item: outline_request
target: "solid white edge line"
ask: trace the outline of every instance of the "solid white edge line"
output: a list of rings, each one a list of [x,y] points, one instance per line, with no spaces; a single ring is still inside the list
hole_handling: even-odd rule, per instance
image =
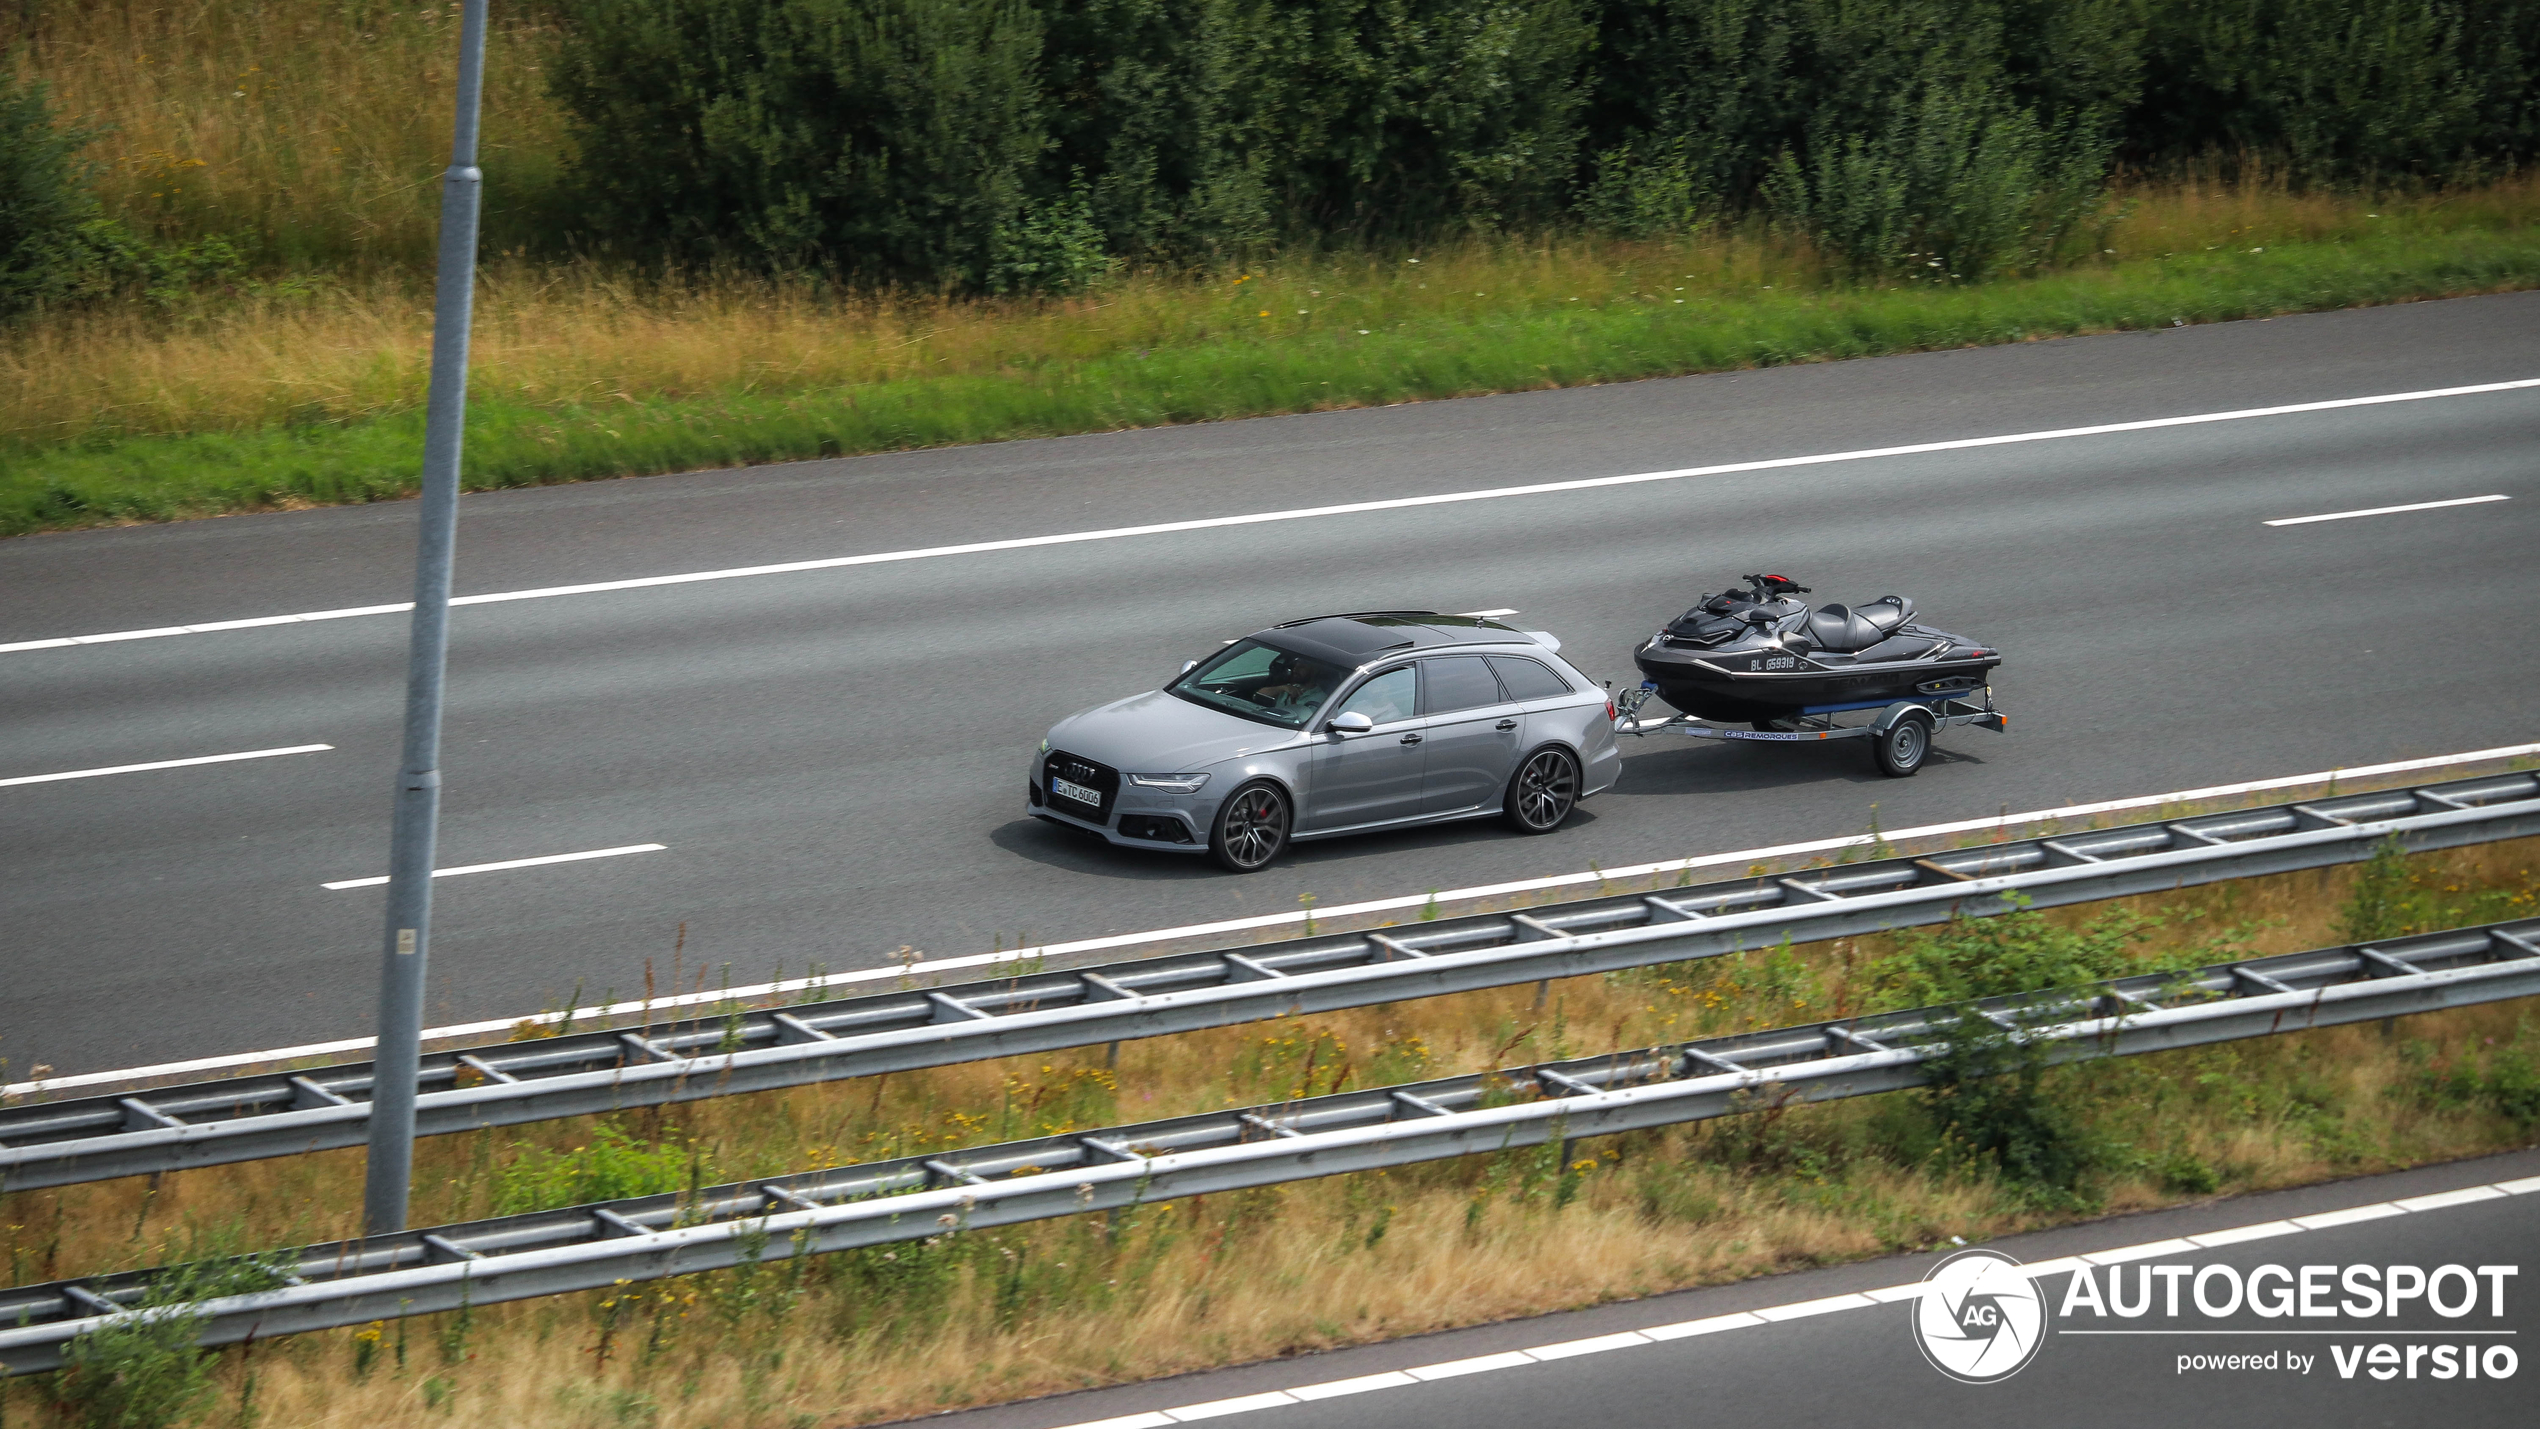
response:
[[[2307,1230],[2318,1230],[2409,1213],[2398,1207],[2384,1202],[2373,1205],[2291,1218],[2293,1223]]]
[[[1526,1353],[1538,1361],[1545,1362],[1656,1343],[1638,1331],[1625,1331],[1529,1348]]]
[[[1398,1371],[1393,1371],[1292,1388],[1288,1392],[1301,1402],[1310,1402],[1368,1392],[1375,1390],[1416,1385],[1418,1381]]]
[[[656,843],[643,844],[438,869],[432,875],[435,879],[470,874],[567,863],[666,850],[666,846]],[[328,890],[343,890],[387,885],[391,881],[387,875],[326,883],[320,886]]]
[[[2306,1229],[2289,1220],[2284,1220],[2234,1228],[2222,1231],[2198,1234],[2187,1238],[2201,1248],[2211,1249],[2252,1240],[2296,1233]]]
[[[223,763],[333,750],[334,746],[327,744],[302,745],[61,772],[49,774],[0,778],[0,787],[35,784],[173,768]]]
[[[2198,1248],[2193,1241],[2183,1238],[2172,1238],[2164,1240],[2117,1248],[2106,1251],[2085,1254],[2080,1258],[2095,1266],[2127,1263],[2160,1255],[2181,1254]]]
[[[1172,1422],[1179,1423],[1227,1416],[1262,1409],[1296,1404],[1300,1402],[1284,1390],[1260,1393],[1170,1409],[1163,1411]]]
[[[1757,1315],[1745,1312],[1734,1312],[1688,1321],[1642,1328],[1640,1333],[1655,1342],[1665,1342],[1769,1323]]]
[[[1913,828],[1876,835],[1860,835],[1471,888],[1397,897],[1315,910],[1325,920],[1425,906],[1434,899],[1441,905],[1530,891],[1780,858],[1974,831],[2002,831],[2071,818],[2463,764],[2540,754],[2540,742],[2409,760]],[[1306,912],[1281,913],[967,956],[915,960],[908,965],[784,980],[714,992],[592,1006],[426,1029],[425,1041],[446,1041],[508,1031],[526,1020],[542,1025],[837,988],[919,975],[1299,924]],[[359,1038],[2,1085],[2,1097],[332,1055],[372,1048],[374,1039]]]
[[[2445,388],[1868,449],[1216,517],[695,572],[455,597],[452,607],[658,587],[1241,526],[1815,466],[2146,431],[2539,388],[2540,377]],[[281,616],[69,637],[70,644],[98,643],[411,610],[410,602]],[[0,653],[60,647],[63,639],[0,644]]]
[[[1888,1305],[1919,1298],[1928,1282],[1919,1281],[1670,1324],[1301,1387],[1060,1426],[1055,1429],[1125,1429],[1231,1415],[1377,1389],[1406,1387],[1453,1377],[1552,1362],[1581,1355],[1674,1341],[1729,1330],[1784,1323],[1828,1313]],[[2035,1280],[2088,1267],[2237,1243],[2457,1205],[2471,1204],[2540,1189],[2540,1176],[2239,1227],[2020,1266],[2026,1277]]]
[[[1404,1373],[1421,1382],[1427,1382],[1508,1368],[1534,1363],[1532,1356],[1520,1351],[1511,1351],[1405,1368]]]
[[[2491,494],[2473,497],[2372,508],[2272,520],[2262,523],[2272,528],[2465,506],[2510,500],[2509,495]]]
[[[1865,1307],[1879,1303],[1860,1293],[1847,1293],[1753,1311],[1760,1318],[1772,1322],[1804,1318],[1838,1311]]]
[[[2441,1193],[2399,1200],[2391,1203],[2408,1212],[2422,1212],[2503,1197],[2509,1194],[2491,1185],[2482,1185]]]

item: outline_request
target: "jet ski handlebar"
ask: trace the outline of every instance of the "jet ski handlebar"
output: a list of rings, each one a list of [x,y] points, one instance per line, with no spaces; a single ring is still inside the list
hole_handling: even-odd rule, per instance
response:
[[[1739,578],[1754,589],[1758,602],[1789,593],[1812,593],[1811,588],[1800,585],[1783,576],[1771,574],[1748,574]]]

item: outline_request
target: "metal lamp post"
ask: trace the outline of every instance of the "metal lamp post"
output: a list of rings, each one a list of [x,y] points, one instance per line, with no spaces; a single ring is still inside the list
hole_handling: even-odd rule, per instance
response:
[[[366,1231],[375,1234],[402,1231],[407,1219],[440,782],[439,759],[448,620],[482,176],[476,162],[488,0],[464,0],[452,157],[443,179],[431,375],[421,482],[421,510],[403,751],[394,809],[384,960],[371,1108],[364,1211]]]

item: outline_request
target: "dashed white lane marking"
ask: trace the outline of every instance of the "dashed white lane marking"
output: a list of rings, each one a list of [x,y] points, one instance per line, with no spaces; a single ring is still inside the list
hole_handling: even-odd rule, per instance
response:
[[[459,606],[592,594],[1034,548],[1635,485],[2129,433],[2540,388],[2540,378],[2520,380],[1849,451],[1110,528],[838,557],[456,597],[450,603]],[[412,609],[410,602],[0,644],[4,653],[398,613]]]
[[[1057,1429],[1166,1429],[1173,1425],[1311,1403],[1337,1396],[1411,1387],[1441,1379],[1508,1369],[1917,1299],[1926,1283],[1914,1281],[1867,1291],[1816,1299],[1389,1372],[1065,1425]],[[2540,1176],[2165,1240],[2145,1245],[2024,1265],[2019,1270],[2034,1281],[2069,1272],[2085,1264],[2104,1264],[2221,1247],[2269,1237],[2540,1191]]]
[[[2409,772],[2540,754],[2540,742],[2330,771],[2318,772],[1898,830],[1879,835],[1857,835],[1431,893],[1413,894],[1317,910],[1311,915],[1326,920],[1478,900],[1552,888],[1580,886],[1723,866],[1744,866],[1793,857],[1973,832],[2003,832],[2069,819]],[[1302,923],[1309,914],[1299,911],[963,956],[917,959],[906,965],[794,979],[644,1002],[632,1001],[432,1028],[421,1034],[428,1041],[463,1039],[509,1031],[526,1019],[543,1024],[670,1010],[705,1003],[851,988],[860,984],[1156,943],[1235,934]],[[0,1095],[21,1095],[365,1051],[375,1045],[371,1038],[358,1038],[0,1086]]]
[[[7,778],[0,778],[0,787],[27,785],[191,766],[207,765],[333,750],[334,746],[325,743],[257,750]]]
[[[432,874],[435,879],[464,875],[584,861],[666,850],[666,846],[656,843],[643,844],[438,869]],[[391,880],[387,875],[324,883],[322,887],[329,890],[343,890],[387,885]]]
[[[2464,498],[2363,509],[2271,520],[2262,523],[2271,527],[2279,527],[2422,511],[2506,501],[2511,498],[2501,493]]]

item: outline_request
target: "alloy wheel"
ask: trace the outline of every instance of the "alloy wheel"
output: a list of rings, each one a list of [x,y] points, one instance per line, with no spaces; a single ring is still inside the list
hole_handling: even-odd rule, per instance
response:
[[[1270,787],[1257,786],[1240,791],[1229,803],[1221,821],[1222,846],[1229,861],[1246,869],[1258,868],[1275,857],[1287,838],[1288,814],[1285,801]]]
[[[1562,751],[1547,749],[1532,757],[1519,774],[1516,793],[1517,815],[1531,829],[1549,829],[1564,821],[1576,800],[1577,774],[1570,758]]]

